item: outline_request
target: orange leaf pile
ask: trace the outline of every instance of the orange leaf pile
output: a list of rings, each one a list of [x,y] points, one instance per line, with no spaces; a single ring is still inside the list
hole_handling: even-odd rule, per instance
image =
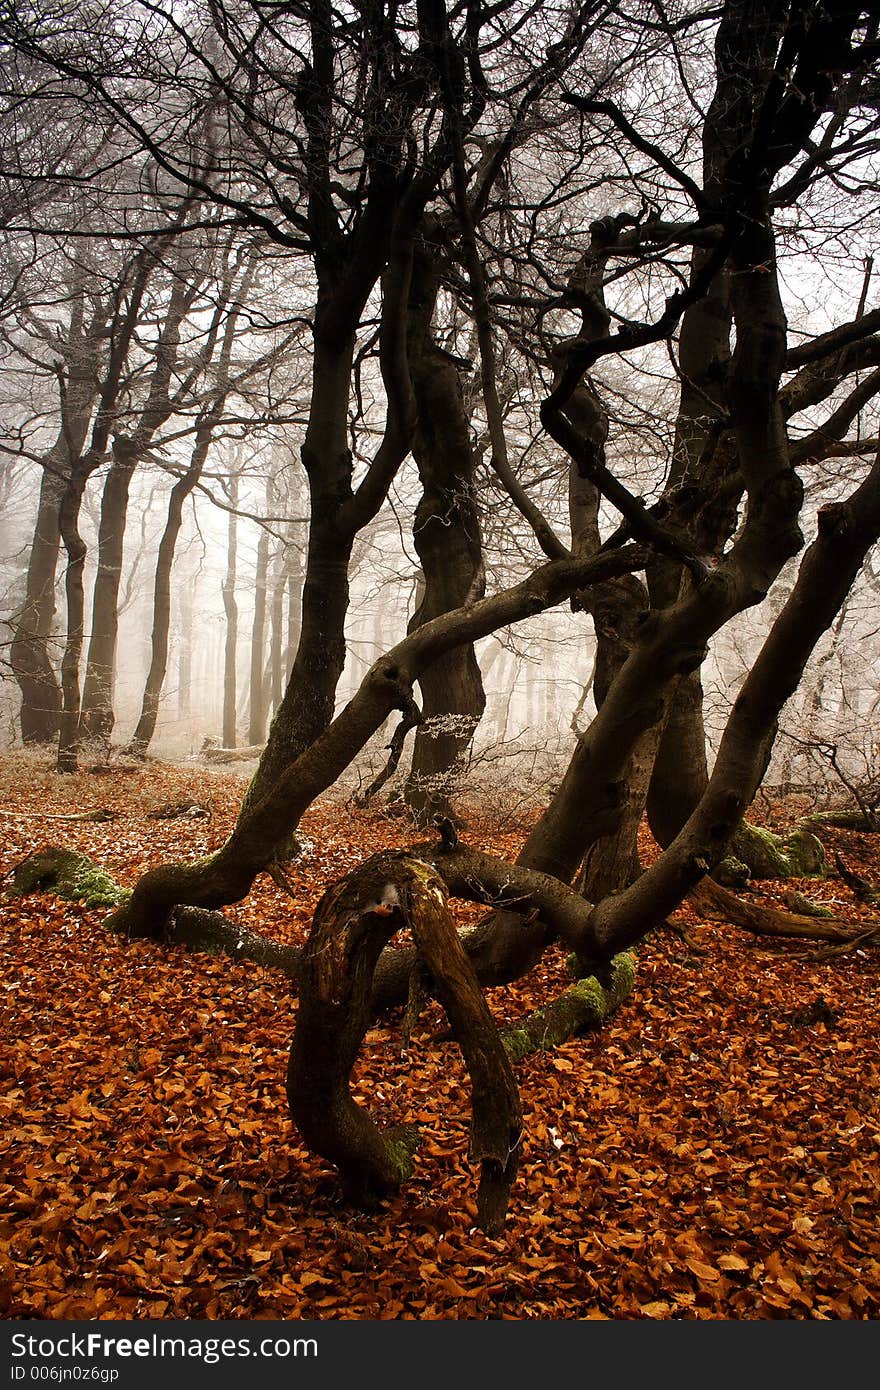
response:
[[[6,1317],[367,1318],[871,1318],[880,1315],[880,1255],[876,1227],[880,1178],[880,1066],[876,1045],[878,952],[856,952],[819,964],[684,911],[680,920],[708,954],[698,955],[673,932],[661,932],[641,948],[637,991],[605,1030],[519,1065],[527,1138],[508,1225],[498,1240],[475,1230],[475,1174],[467,1164],[468,1085],[455,1044],[434,1040],[445,1021],[432,1005],[402,1055],[397,1021],[381,1020],[370,1033],[355,1075],[356,1087],[382,1121],[416,1121],[424,1134],[414,1177],[395,1200],[368,1214],[344,1205],[332,1171],[305,1151],[287,1116],[283,1081],[296,1004],[283,978],[251,965],[143,943],[123,944],[102,927],[103,912],[40,896],[1,905],[4,1122],[0,1134],[0,1313]],[[119,780],[57,777],[34,757],[20,756],[3,769],[4,822],[3,871],[46,842],[81,847],[128,884],[149,864],[206,852],[223,841],[244,788],[237,776],[155,767]],[[322,889],[359,857],[406,841],[402,823],[324,802],[305,821],[315,848],[294,871],[295,902],[265,878],[231,915],[280,940],[301,940]],[[489,996],[498,1021],[514,1018],[566,985],[561,953],[552,953],[526,980]],[[211,806],[211,820],[156,821],[149,809],[189,796]],[[469,838],[510,858],[517,842],[476,818]],[[99,803],[119,813],[107,824],[39,820]],[[797,1010],[825,1000],[837,1022],[799,1025]],[[820,889],[859,915],[838,880]],[[880,879],[864,836],[858,870]]]

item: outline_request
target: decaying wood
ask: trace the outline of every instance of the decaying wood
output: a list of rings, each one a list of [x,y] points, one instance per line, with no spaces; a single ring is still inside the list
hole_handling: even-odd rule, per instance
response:
[[[199,755],[204,761],[215,764],[228,764],[247,761],[252,761],[261,757],[266,746],[262,744],[247,746],[240,748],[232,748],[206,743]]]

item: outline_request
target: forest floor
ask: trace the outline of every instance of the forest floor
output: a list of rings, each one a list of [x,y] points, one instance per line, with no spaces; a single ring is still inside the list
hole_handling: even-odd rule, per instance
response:
[[[414,1177],[395,1200],[366,1215],[342,1203],[332,1169],[306,1152],[286,1115],[285,1070],[296,1005],[286,979],[262,968],[141,942],[126,944],[102,927],[104,914],[44,894],[0,906],[3,1111],[0,1133],[0,1315],[10,1318],[868,1318],[880,1316],[880,1058],[877,1051],[880,951],[855,950],[821,963],[807,944],[771,945],[685,909],[676,919],[687,935],[665,927],[640,948],[636,991],[604,1030],[526,1059],[517,1068],[526,1125],[523,1160],[504,1234],[491,1240],[475,1228],[475,1174],[467,1164],[468,1086],[457,1046],[432,1039],[446,1021],[433,1005],[423,1014],[405,1053],[395,1018],[370,1032],[356,1074],[357,1091],[383,1121],[416,1121],[424,1133]],[[44,758],[21,754],[0,764],[1,873],[47,843],[82,848],[128,885],[149,865],[214,849],[230,829],[245,783],[240,775],[154,765],[130,775],[57,777]],[[278,940],[300,941],[323,888],[364,856],[412,840],[403,822],[325,801],[305,817],[313,848],[295,869],[295,901],[264,877],[232,915]],[[554,951],[524,981],[489,995],[497,1019],[510,1021],[566,986],[562,954]],[[880,837],[822,830],[827,850],[841,849],[854,870],[880,881]],[[796,884],[852,921],[864,914],[839,878]],[[473,817],[466,838],[512,858],[522,832]],[[211,809],[210,820],[154,820],[149,811],[189,797]],[[118,814],[106,824],[50,819],[103,805]],[[766,885],[765,901],[779,901],[784,885]]]

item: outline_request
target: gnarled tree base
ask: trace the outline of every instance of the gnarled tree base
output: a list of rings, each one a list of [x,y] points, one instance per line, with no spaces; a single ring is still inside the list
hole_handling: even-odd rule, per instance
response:
[[[366,1110],[355,1101],[350,1090],[350,1074],[372,1018],[372,976],[381,953],[399,927],[408,926],[464,1055],[472,1084],[471,1160],[481,1162],[477,1218],[482,1228],[493,1233],[502,1227],[518,1162],[522,1120],[519,1098],[510,1063],[448,909],[445,885],[433,867],[405,852],[377,854],[327,891],[316,909],[311,934],[301,957],[299,1013],[289,1061],[287,1089],[291,1115],[309,1148],[335,1163],[347,1194],[362,1203],[395,1192],[410,1171],[414,1142],[412,1131],[380,1131]]]
[[[127,902],[130,891],[120,885],[88,856],[81,852],[52,846],[28,857],[13,870],[7,897],[17,897],[40,891],[52,891],[67,901],[80,902],[86,907],[119,906]],[[214,911],[199,908],[179,907],[172,912],[163,941],[208,954],[226,954],[236,960],[245,960],[282,971],[291,979],[297,979],[300,948],[282,944],[252,932]],[[124,927],[114,928],[114,913],[105,920],[111,928],[125,936]]]

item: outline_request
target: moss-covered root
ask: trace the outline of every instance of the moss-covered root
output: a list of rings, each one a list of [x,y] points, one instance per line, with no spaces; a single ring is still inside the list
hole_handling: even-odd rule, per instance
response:
[[[131,891],[122,887],[84,853],[58,847],[49,847],[25,859],[15,868],[6,896],[12,898],[26,896],[37,891],[51,891],[67,901],[81,902],[86,907],[117,906],[125,902]]]
[[[225,954],[238,961],[247,960],[267,968],[282,970],[292,982],[297,980],[300,951],[298,947],[280,943],[251,931],[247,928],[226,918],[220,912],[199,908],[186,907],[174,909],[167,937],[168,943],[186,946],[189,950],[214,955]]]
[[[518,1060],[536,1051],[550,1049],[582,1033],[601,1027],[632,992],[635,984],[635,959],[631,953],[625,952],[614,957],[611,963],[609,984],[605,986],[594,976],[579,980],[561,995],[502,1033],[503,1045],[513,1060]]]
[[[727,864],[731,858],[746,866],[751,877],[757,879],[782,879],[792,877],[825,877],[827,871],[824,850],[820,840],[804,828],[797,828],[783,838],[766,829],[744,821],[736,831],[730,845],[729,859],[721,862]],[[743,885],[726,882],[716,872],[715,878],[729,886],[737,887]]]
[[[29,857],[15,868],[6,897],[15,898],[43,891],[53,892],[67,901],[80,902],[86,907],[120,906],[128,900],[131,891],[120,886],[84,853],[57,847],[50,847]],[[225,918],[221,913],[198,908],[182,907],[173,912],[166,940],[171,944],[183,945],[191,950],[214,955],[225,954],[238,961],[248,960],[256,964],[283,971],[292,981],[297,977],[299,949],[259,935]],[[113,914],[104,923],[124,934],[124,919],[116,929]]]

